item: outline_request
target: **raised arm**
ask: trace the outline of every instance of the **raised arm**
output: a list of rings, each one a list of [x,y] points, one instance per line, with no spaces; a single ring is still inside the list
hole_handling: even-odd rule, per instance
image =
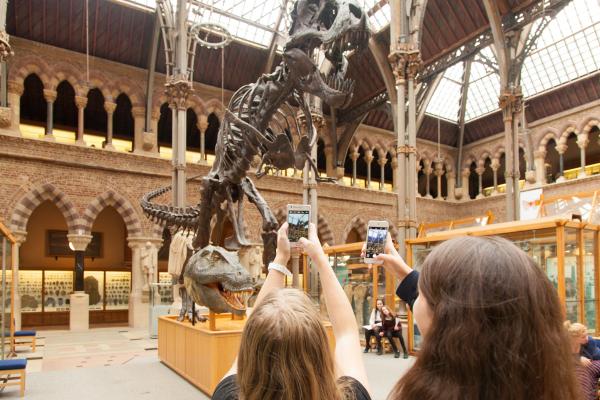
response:
[[[361,352],[357,324],[351,305],[325,255],[317,236],[316,227],[311,222],[309,230],[309,239],[300,239],[303,249],[317,267],[328,312],[333,329],[336,341],[335,358],[338,377],[349,376],[357,380],[370,392],[368,380]]]
[[[285,287],[285,275],[281,272],[275,269],[269,269],[266,278],[254,304],[254,309],[257,309],[261,304],[267,295]],[[287,235],[288,224],[284,223],[278,231],[276,256],[273,263],[286,267],[290,257],[290,244]],[[231,367],[223,378],[237,373],[237,365],[238,361],[237,356]]]

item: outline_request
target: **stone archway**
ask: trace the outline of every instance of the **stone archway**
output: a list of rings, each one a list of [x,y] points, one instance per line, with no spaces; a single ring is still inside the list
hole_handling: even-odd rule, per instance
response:
[[[84,213],[83,218],[84,228],[85,232],[89,233],[96,218],[103,209],[108,206],[112,206],[121,216],[126,225],[128,237],[139,236],[142,232],[141,224],[136,212],[130,202],[117,193],[112,190],[110,190],[100,195],[89,204]]]

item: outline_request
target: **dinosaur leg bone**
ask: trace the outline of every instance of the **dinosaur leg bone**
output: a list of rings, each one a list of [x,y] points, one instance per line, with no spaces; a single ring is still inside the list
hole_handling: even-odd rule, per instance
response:
[[[250,202],[255,205],[263,218],[262,235],[264,247],[263,256],[263,261],[265,267],[274,259],[275,255],[277,235],[277,229],[279,225],[275,217],[264,199],[258,191],[252,181],[247,177],[243,179],[241,185],[243,190]]]

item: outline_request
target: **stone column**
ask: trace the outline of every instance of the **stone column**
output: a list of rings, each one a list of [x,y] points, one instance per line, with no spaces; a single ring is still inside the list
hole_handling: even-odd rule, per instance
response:
[[[444,198],[442,195],[442,177],[444,174],[443,166],[444,168],[443,162],[439,161],[435,161],[435,169],[434,173],[437,179],[437,194],[436,199],[439,200],[444,200]]]
[[[0,114],[0,128],[6,129],[4,133],[14,136],[21,136],[20,127],[20,98],[24,91],[24,87],[22,83],[14,81],[9,81],[8,86],[7,95],[9,108],[2,108]]]
[[[418,197],[422,197],[419,191],[419,186],[418,182],[419,182],[418,178],[419,176],[419,172],[422,168],[419,162],[416,164],[416,168],[415,175],[416,183],[415,188],[416,186],[416,191],[415,196]]]
[[[149,295],[148,286],[150,282],[155,282],[158,268],[157,261],[157,255],[162,243],[162,238],[150,237],[133,237],[128,239],[128,245],[132,251],[131,288],[129,303],[129,325],[134,328],[143,329],[148,328],[149,318]]]
[[[581,165],[580,170],[578,173],[578,178],[582,178],[587,176],[585,171],[586,161],[586,149],[589,143],[588,133],[582,133],[578,135],[577,144],[580,149],[580,155]]]
[[[398,167],[398,161],[396,156],[392,156],[391,162],[392,172],[393,176],[392,183],[394,189],[397,187],[398,183],[397,169]]]
[[[198,120],[197,125],[197,127],[200,132],[200,158],[199,163],[203,164],[206,163],[205,139],[205,134],[206,130],[208,127],[208,123],[207,116],[205,115],[201,115]]]
[[[14,290],[14,303],[13,303],[15,330],[21,330],[22,325],[21,312],[21,300],[19,288],[20,253],[19,253],[21,245],[26,241],[27,233],[26,231],[13,231],[12,233],[16,240],[12,247],[12,279],[13,283],[12,290]]]
[[[454,191],[456,183],[456,172],[452,170],[448,170],[447,172],[446,170],[447,184],[447,201],[453,201],[455,200],[455,196]]]
[[[424,171],[423,171],[426,177],[426,185],[425,198],[431,199],[433,198],[430,193],[430,177],[433,171],[431,167],[431,162],[429,161],[425,161],[424,164]]]
[[[113,115],[116,108],[116,103],[108,101],[105,101],[104,108],[107,113],[107,135],[106,139],[103,144],[103,148],[109,150],[115,150],[115,149],[112,143],[113,137]]]
[[[536,184],[541,185],[546,184],[546,167],[545,163],[546,151],[538,151],[540,150],[534,152],[534,159],[536,179]]]
[[[132,109],[132,113],[134,120],[134,142],[132,147],[134,153],[139,154],[145,154],[151,151],[155,148],[156,140],[156,135],[150,132],[144,132],[145,122],[145,108],[140,106],[134,106]]]
[[[343,185],[345,184],[344,182],[345,170],[343,166],[341,167],[336,167],[335,169],[336,173],[336,177],[338,181],[339,184]]]
[[[89,328],[89,295],[84,292],[84,257],[86,248],[92,239],[92,235],[80,234],[68,234],[69,246],[73,249],[75,261],[74,273],[75,277],[73,286],[74,292],[70,297],[70,331],[87,331]]]
[[[45,134],[44,139],[52,141],[56,140],[55,139],[53,133],[53,105],[57,97],[57,91],[49,89],[44,89],[43,92],[44,97],[47,103],[47,120]]]
[[[78,110],[78,124],[76,136],[76,143],[81,145],[85,145],[84,138],[84,110],[86,106],[88,101],[87,97],[79,96],[75,96],[75,103]]]
[[[498,193],[498,171],[500,166],[500,162],[499,159],[495,158],[491,160],[491,168],[493,172],[493,184],[494,188],[492,192],[492,195],[497,195]]]
[[[324,146],[324,151],[326,159],[326,175],[329,177],[334,177],[335,175],[335,161],[333,157],[333,148],[331,144],[328,144]]]
[[[371,165],[374,158],[372,154],[372,150],[367,150],[364,155],[364,159],[367,165],[367,179],[365,187],[368,189],[372,188],[371,187]]]
[[[565,177],[564,176],[564,154],[567,150],[567,146],[564,144],[560,144],[556,146],[556,149],[559,155],[559,175],[556,181],[558,183],[566,181]]]
[[[482,178],[483,174],[485,171],[485,167],[483,162],[479,160],[478,165],[478,166],[475,170],[475,171],[478,176],[478,193],[476,197],[478,199],[483,198],[485,197],[483,191],[483,182]]]
[[[463,168],[462,173],[462,200],[466,201],[470,200],[470,186],[469,177],[471,172],[470,168]]]
[[[352,187],[356,187],[357,185],[357,160],[359,156],[359,152],[353,151],[350,156],[352,160]]]
[[[387,158],[378,158],[378,163],[380,167],[380,190],[385,190],[385,166],[387,162]]]

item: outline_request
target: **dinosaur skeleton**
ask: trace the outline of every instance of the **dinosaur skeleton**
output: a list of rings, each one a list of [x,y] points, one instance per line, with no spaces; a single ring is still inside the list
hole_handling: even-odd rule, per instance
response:
[[[310,153],[318,138],[312,123],[306,123],[306,135],[302,135],[299,125],[292,129],[287,120],[296,120],[295,107],[302,112],[307,121],[311,121],[310,108],[305,100],[305,94],[317,96],[332,107],[345,109],[351,101],[355,82],[344,79],[348,63],[345,56],[368,47],[369,33],[366,16],[355,0],[299,0],[293,7],[290,34],[283,53],[283,61],[272,73],[262,75],[256,82],[243,86],[234,93],[225,112],[218,136],[215,161],[209,173],[201,180],[201,201],[197,206],[180,208],[156,204],[152,200],[172,189],[168,186],[151,192],[142,197],[141,206],[148,217],[156,222],[195,232],[193,246],[196,251],[210,245],[211,225],[215,218],[213,240],[223,242],[223,227],[226,216],[233,225],[235,238],[224,246],[233,251],[248,243],[243,230],[243,197],[256,206],[262,217],[263,259],[266,266],[275,256],[277,220],[247,174],[255,157],[259,156],[261,161],[256,173],[258,179],[273,169],[303,168],[307,160],[314,173],[318,170]],[[328,74],[322,73],[313,61],[319,49],[323,51],[329,65]],[[295,148],[292,133],[293,129],[300,135]]]

